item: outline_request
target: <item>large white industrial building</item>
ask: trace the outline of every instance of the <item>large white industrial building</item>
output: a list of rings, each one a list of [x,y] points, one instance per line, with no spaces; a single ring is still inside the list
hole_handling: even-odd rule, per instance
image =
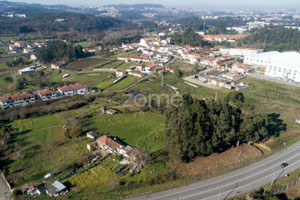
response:
[[[282,53],[274,51],[270,52],[269,52],[257,54],[253,55],[245,56],[244,61],[245,64],[247,64],[266,67],[265,71],[265,75],[271,76],[272,77],[281,78],[287,80],[291,80],[296,82],[300,82],[300,54],[296,52],[286,52]]]
[[[237,56],[246,56],[251,55],[258,54],[263,52],[263,49],[259,49],[245,48],[224,48],[220,49],[220,51],[222,55]]]

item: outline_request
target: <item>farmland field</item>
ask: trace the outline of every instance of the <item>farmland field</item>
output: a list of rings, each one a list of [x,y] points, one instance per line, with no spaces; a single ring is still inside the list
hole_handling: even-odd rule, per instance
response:
[[[13,150],[15,153],[11,155],[8,163],[4,165],[9,174],[8,179],[13,181],[17,185],[42,178],[46,174],[52,172],[57,173],[62,170],[66,170],[69,166],[81,157],[85,152],[85,144],[86,146],[85,138],[78,138],[74,140],[65,139],[64,135],[64,131],[62,128],[62,122],[54,115],[46,116],[36,118],[19,120],[14,121],[11,125],[19,131],[13,137],[14,146]]]
[[[67,180],[72,186],[71,192],[80,192],[87,191],[100,190],[114,185],[118,185],[120,178],[120,177],[107,169],[100,165],[98,166],[93,168],[81,174],[77,175],[74,176]]]
[[[89,87],[93,87],[96,85],[97,85],[106,79],[110,74],[111,73],[102,72],[100,73],[87,73],[79,74],[81,73],[74,74],[70,74],[70,76],[65,78],[62,78],[62,75],[64,75],[60,73],[54,74],[51,76],[53,81],[58,82],[66,82],[79,83],[83,83],[87,85]]]
[[[129,86],[139,80],[139,78],[132,76],[128,76],[119,82],[110,87],[109,90],[115,91],[118,90],[125,88]]]
[[[65,68],[71,70],[80,70],[78,69],[84,70],[84,69],[96,67],[105,63],[109,61],[109,59],[103,58],[81,58],[76,61],[69,64],[64,67]]]
[[[160,132],[156,134],[163,134],[162,129],[164,125],[164,116],[159,114],[151,113],[147,113],[139,112],[141,113],[117,114],[112,116],[104,117],[99,118],[91,121],[90,124],[90,129],[96,130],[102,134],[104,134],[118,137],[122,140],[130,145],[134,146],[140,143],[144,143],[144,141],[141,141],[144,137],[154,133],[155,132]],[[155,150],[163,148],[163,143],[158,142],[159,147],[153,147]],[[146,144],[143,145],[146,146]]]

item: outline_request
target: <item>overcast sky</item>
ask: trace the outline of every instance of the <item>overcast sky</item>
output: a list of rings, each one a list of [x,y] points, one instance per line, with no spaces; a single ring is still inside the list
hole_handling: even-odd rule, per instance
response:
[[[216,8],[218,9],[223,8],[248,8],[252,9],[279,8],[300,8],[300,0],[250,0],[246,2],[246,0],[117,0],[84,0],[86,1],[80,0],[50,0],[52,1],[46,0],[8,0],[11,1],[18,2],[35,3],[46,4],[44,5],[62,4],[72,6],[98,6],[110,4],[121,3],[130,4],[145,3],[162,4],[169,7],[202,9],[209,8],[209,9]]]

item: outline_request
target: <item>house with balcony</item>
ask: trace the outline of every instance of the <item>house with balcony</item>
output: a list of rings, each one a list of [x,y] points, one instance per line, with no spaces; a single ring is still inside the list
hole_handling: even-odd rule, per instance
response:
[[[42,90],[38,91],[39,100],[40,99],[44,101],[47,100],[57,99],[59,95],[59,93],[53,90],[44,89],[46,90]]]
[[[30,93],[23,93],[19,94],[13,95],[2,97],[0,99],[0,104],[2,108],[6,108],[18,106],[24,106],[30,103],[34,103],[36,100],[35,95]]]
[[[82,84],[73,84],[75,85],[71,85],[58,88],[58,92],[59,92],[61,96],[72,96],[77,94],[81,95],[85,95],[88,91],[88,87],[86,85]]]

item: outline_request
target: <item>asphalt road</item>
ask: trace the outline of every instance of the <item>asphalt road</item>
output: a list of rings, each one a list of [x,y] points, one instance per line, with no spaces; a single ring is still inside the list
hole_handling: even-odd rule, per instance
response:
[[[291,83],[287,81],[282,80],[268,76],[262,75],[264,74],[254,73],[248,73],[247,76],[249,76],[249,77],[261,80],[264,80],[277,83],[285,85],[293,86],[298,87],[300,87],[300,84],[292,83]]]
[[[250,191],[276,181],[280,177],[297,169],[300,168],[300,141],[290,147],[249,166],[240,169],[224,175],[185,186],[164,191],[140,196],[130,199],[132,200],[211,200],[228,199]],[[289,165],[282,169],[280,166],[282,162],[287,162]]]
[[[218,90],[222,88],[221,87],[213,85],[209,83],[203,83],[201,80],[193,78],[193,76],[189,76],[184,78],[183,79],[194,84],[198,85],[212,89]]]
[[[1,173],[0,174],[0,200],[10,200],[11,196],[11,192],[4,177],[3,177]]]

